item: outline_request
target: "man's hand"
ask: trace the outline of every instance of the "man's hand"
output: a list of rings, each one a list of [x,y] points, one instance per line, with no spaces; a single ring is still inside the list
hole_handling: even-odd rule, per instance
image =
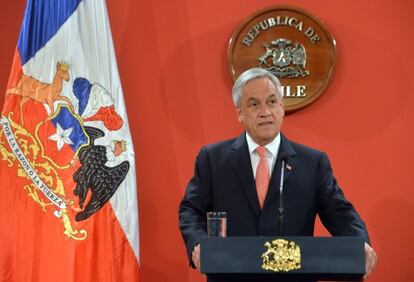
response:
[[[194,248],[192,252],[192,261],[197,269],[200,271],[200,244],[197,244]]]
[[[365,258],[366,270],[366,274],[364,275],[364,279],[365,279],[370,275],[374,268],[376,264],[377,260],[377,256],[373,248],[371,248],[366,242],[365,245]]]

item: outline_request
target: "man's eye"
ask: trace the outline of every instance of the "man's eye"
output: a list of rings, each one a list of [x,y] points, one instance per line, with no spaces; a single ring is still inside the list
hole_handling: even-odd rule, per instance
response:
[[[258,105],[259,104],[255,102],[251,102],[251,104],[250,102],[248,106],[251,107],[257,107]]]

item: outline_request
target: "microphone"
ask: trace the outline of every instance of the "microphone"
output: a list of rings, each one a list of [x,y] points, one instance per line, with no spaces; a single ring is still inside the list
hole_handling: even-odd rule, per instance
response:
[[[284,175],[285,165],[289,157],[288,153],[284,152],[281,152],[279,156],[279,157],[281,161],[281,174],[279,190],[279,206],[278,210],[279,222],[279,235],[282,236],[283,234],[283,222],[284,216],[283,197],[283,183]]]

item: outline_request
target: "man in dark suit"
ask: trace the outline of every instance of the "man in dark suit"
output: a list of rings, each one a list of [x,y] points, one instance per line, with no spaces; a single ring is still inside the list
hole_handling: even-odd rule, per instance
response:
[[[226,211],[228,220],[227,227],[227,236],[273,236],[278,234],[280,230],[278,213],[279,201],[279,183],[281,175],[281,158],[285,159],[284,170],[284,209],[283,234],[287,236],[313,236],[315,218],[317,214],[330,233],[335,236],[361,236],[369,243],[366,226],[350,202],[346,200],[334,177],[330,163],[326,154],[316,150],[290,141],[279,132],[285,115],[280,82],[274,75],[264,69],[254,68],[243,73],[235,82],[232,95],[239,121],[243,124],[246,130],[237,138],[203,147],[197,157],[194,175],[187,187],[185,195],[179,207],[180,227],[186,246],[191,265],[200,268],[200,238],[206,235],[206,213],[210,211]],[[232,277],[217,277],[208,277],[208,281],[274,281],[270,278],[244,276]],[[365,246],[367,275],[371,272],[376,262],[376,253],[367,243]]]

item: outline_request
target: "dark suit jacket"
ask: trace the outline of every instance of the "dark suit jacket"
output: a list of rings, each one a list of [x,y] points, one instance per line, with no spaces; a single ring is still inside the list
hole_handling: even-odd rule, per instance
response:
[[[201,149],[197,157],[194,175],[188,185],[183,199],[179,208],[179,223],[182,235],[186,245],[188,257],[191,263],[191,254],[195,245],[199,243],[201,237],[206,235],[206,212],[211,211],[227,211],[227,236],[273,236],[279,233],[279,220],[278,216],[281,161],[278,157],[271,177],[267,194],[263,208],[260,210],[245,133],[238,138],[206,146]],[[334,177],[330,163],[326,154],[311,148],[290,141],[282,135],[278,156],[285,151],[289,157],[286,164],[292,169],[285,169],[284,178],[284,236],[313,236],[315,218],[318,213],[322,222],[331,234],[335,236],[363,236],[368,243],[368,234],[364,223],[350,202],[346,200]]]

